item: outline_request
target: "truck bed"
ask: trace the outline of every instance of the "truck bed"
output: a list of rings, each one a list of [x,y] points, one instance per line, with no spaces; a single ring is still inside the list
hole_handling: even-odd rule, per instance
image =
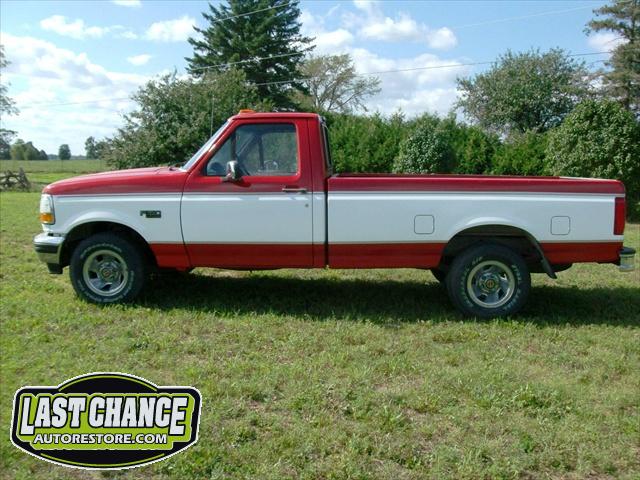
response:
[[[371,267],[397,267],[420,266],[428,269],[438,263],[447,244],[458,235],[483,234],[483,228],[502,226],[514,235],[526,235],[536,239],[551,264],[559,265],[585,261],[616,262],[622,243],[622,235],[614,235],[614,198],[624,196],[624,186],[620,181],[582,178],[458,175],[414,175],[340,174],[328,178],[328,220],[329,264],[336,268],[352,268],[364,265]]]

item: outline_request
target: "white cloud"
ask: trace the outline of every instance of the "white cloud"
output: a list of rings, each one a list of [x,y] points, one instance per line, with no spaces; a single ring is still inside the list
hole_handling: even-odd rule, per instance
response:
[[[54,15],[40,21],[41,28],[48,31],[52,31],[60,35],[66,36],[77,39],[94,38],[99,38],[103,36],[109,31],[109,27],[86,26],[83,20],[79,19],[72,21],[68,21],[66,17],[61,15]]]
[[[89,26],[81,19],[77,19],[72,21],[61,15],[54,15],[41,21],[40,26],[45,30],[54,32],[58,34],[80,40],[90,38],[100,38],[108,34],[116,38],[129,39],[137,39],[138,35],[121,25],[114,25],[103,27],[93,26]]]
[[[141,54],[139,55],[138,55],[127,57],[127,61],[133,65],[138,66],[144,65],[147,64],[152,57],[152,55],[146,54]]]
[[[427,42],[430,47],[434,49],[439,49],[444,50],[452,48],[457,45],[457,39],[453,31],[446,27],[441,28],[427,31]]]
[[[388,17],[380,18],[370,21],[361,28],[359,33],[365,38],[369,39],[387,41],[415,41],[424,38],[426,32],[424,28],[406,14],[400,12],[398,20],[394,20]]]
[[[323,32],[316,34],[315,39],[316,51],[321,52],[333,52],[346,46],[353,42],[354,36],[347,30],[341,28],[336,30],[327,32]]]
[[[348,13],[343,17],[344,26],[358,28],[358,35],[364,39],[391,42],[423,42],[433,49],[449,49],[457,45],[457,39],[451,29],[444,27],[437,29],[433,29],[422,23],[419,23],[408,14],[400,11],[394,19],[384,15],[379,3],[366,0],[354,0],[354,6],[366,15],[365,16]]]
[[[443,59],[431,53],[424,53],[412,57],[392,58],[378,55],[365,48],[357,46],[355,32],[360,33],[364,27],[368,27],[366,34],[388,41],[399,39],[424,41],[433,48],[444,48],[452,45],[456,38],[449,29],[428,30],[406,15],[400,15],[398,21],[382,17],[378,2],[364,1],[353,2],[358,10],[367,14],[365,18],[355,15],[351,12],[344,12],[342,16],[342,27],[330,31],[326,27],[328,15],[313,15],[304,9],[301,14],[302,34],[315,38],[313,55],[349,53],[351,55],[357,72],[361,74],[371,73],[381,79],[381,92],[366,102],[369,110],[389,114],[401,109],[408,115],[412,116],[427,112],[447,114],[456,100],[456,77],[470,72],[469,67],[462,66],[460,60]],[[379,29],[373,23],[372,18],[382,25],[386,24],[387,29]],[[393,73],[375,73],[390,71]],[[415,70],[424,67],[428,69]]]
[[[58,47],[52,43],[28,36],[19,36],[3,33],[2,38],[7,57],[12,62],[3,72],[3,79],[11,82],[9,95],[15,100],[20,112],[18,116],[2,116],[2,126],[17,131],[20,138],[33,141],[35,145],[53,154],[61,143],[69,143],[74,154],[84,152],[83,144],[86,137],[93,136],[97,138],[112,135],[122,123],[120,114],[131,110],[134,106],[129,97],[140,86],[149,80],[150,76],[111,71],[91,61],[87,55]]]
[[[588,43],[590,47],[599,52],[604,52],[613,50],[620,45],[626,43],[626,39],[620,37],[619,35],[612,32],[598,32],[588,37]]]
[[[134,32],[121,25],[115,25],[109,28],[112,32],[114,37],[116,38],[133,40],[138,38],[138,35]]]
[[[396,58],[383,57],[363,48],[353,48],[348,51],[353,58],[356,69],[359,73],[371,73],[376,75],[381,81],[381,92],[367,101],[367,108],[371,111],[379,111],[385,114],[390,114],[400,109],[409,116],[413,116],[428,112],[446,115],[452,107],[457,97],[456,86],[456,77],[470,73],[469,67],[461,65],[462,61],[442,59],[436,55],[427,53],[418,55],[414,57]],[[389,73],[375,74],[375,72],[393,71]]]
[[[359,10],[363,11],[369,15],[376,15],[379,10],[379,2],[372,0],[353,0],[354,6]]]
[[[112,0],[112,4],[113,3],[120,6],[129,7],[141,7],[141,1],[139,0]]]
[[[156,22],[151,25],[146,31],[145,38],[152,40],[166,42],[176,42],[185,41],[194,33],[193,28],[196,23],[194,19],[186,14],[178,19]]]
[[[343,28],[327,31],[324,26],[326,18],[334,13],[338,9],[332,8],[325,17],[319,16],[315,16],[304,9],[301,14],[301,21],[302,25],[301,32],[303,35],[315,38],[314,43],[315,47],[314,54],[330,54],[340,50],[353,43],[354,35],[348,30]]]

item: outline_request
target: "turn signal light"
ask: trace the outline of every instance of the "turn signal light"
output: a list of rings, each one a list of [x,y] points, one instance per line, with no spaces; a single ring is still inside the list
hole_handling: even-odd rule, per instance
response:
[[[40,213],[40,222],[46,224],[53,224],[54,222],[54,217],[53,213]]]
[[[239,114],[249,114],[256,113],[255,110],[249,109],[241,109],[239,112]]]

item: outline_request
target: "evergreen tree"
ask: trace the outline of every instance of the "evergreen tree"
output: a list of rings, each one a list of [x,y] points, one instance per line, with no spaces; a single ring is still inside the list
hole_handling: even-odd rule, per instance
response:
[[[607,65],[613,69],[604,75],[607,93],[619,100],[627,110],[640,114],[640,0],[614,0],[610,5],[606,5],[593,11],[596,15],[603,18],[590,21],[587,27],[587,32],[612,31],[616,35],[616,39],[624,40],[615,49]]]
[[[206,28],[194,28],[201,35],[188,41],[194,48],[193,58],[187,58],[189,72],[199,77],[208,71],[219,72],[235,68],[243,71],[248,81],[256,85],[260,99],[269,101],[278,109],[293,109],[292,93],[305,90],[300,78],[299,66],[305,54],[314,47],[309,46],[312,39],[300,35],[300,28],[298,0],[228,0],[228,3],[215,6],[209,3],[209,13],[202,13],[208,24]]]

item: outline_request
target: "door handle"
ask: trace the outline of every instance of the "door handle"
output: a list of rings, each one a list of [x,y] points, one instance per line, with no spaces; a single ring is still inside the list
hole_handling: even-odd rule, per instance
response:
[[[283,192],[288,193],[307,193],[307,189],[303,187],[302,188],[294,187],[283,187],[282,190]]]

